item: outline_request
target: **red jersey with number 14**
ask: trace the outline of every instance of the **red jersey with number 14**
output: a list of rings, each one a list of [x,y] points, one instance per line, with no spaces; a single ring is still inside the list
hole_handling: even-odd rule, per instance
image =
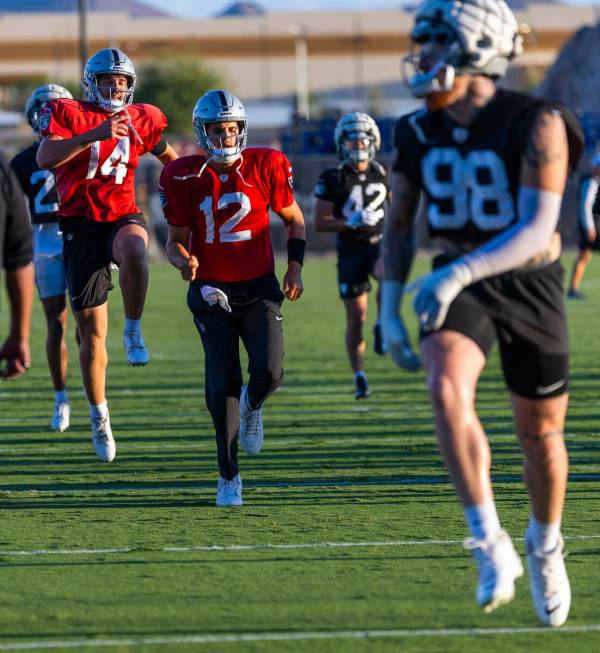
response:
[[[276,213],[291,205],[294,199],[291,185],[292,171],[290,163],[283,153],[267,148],[248,148],[243,151],[242,160],[237,162],[225,173],[220,174],[208,164],[204,156],[186,156],[171,162],[162,171],[160,185],[164,213],[169,225],[191,228],[189,252],[197,257],[199,264],[196,276],[200,279],[227,282],[245,281],[274,272],[274,260],[269,230],[269,208]]]
[[[112,222],[124,216],[141,212],[135,203],[134,180],[134,171],[138,164],[140,156],[154,148],[159,142],[168,122],[159,108],[146,104],[133,104],[124,108],[130,120],[131,127],[126,137],[97,141],[77,155],[54,169],[59,200],[59,217],[70,217],[81,216],[99,222]],[[96,105],[85,101],[61,99],[46,104],[40,115],[40,131],[43,136],[54,135],[67,139],[89,131],[108,119],[109,114]]]

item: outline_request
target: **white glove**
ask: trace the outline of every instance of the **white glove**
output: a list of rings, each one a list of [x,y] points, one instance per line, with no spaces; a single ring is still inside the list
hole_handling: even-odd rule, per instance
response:
[[[231,314],[231,308],[229,305],[227,295],[222,290],[208,285],[203,285],[200,290],[203,298],[208,304],[212,306],[218,303],[221,308]]]
[[[424,330],[431,331],[439,329],[445,320],[450,305],[463,288],[472,283],[473,276],[467,264],[462,261],[457,260],[436,270],[418,279],[409,285],[406,290],[409,292],[418,291],[413,301],[413,307]]]
[[[421,368],[422,364],[419,358],[412,350],[406,329],[402,320],[399,315],[399,311],[403,292],[403,285],[400,281],[384,280],[381,287],[382,289],[380,319],[384,341],[395,364],[409,371],[415,371]]]
[[[422,362],[412,349],[405,326],[400,318],[396,317],[381,320],[381,324],[384,342],[394,363],[405,370],[412,371],[418,371],[422,366]]]
[[[382,219],[383,215],[383,210],[377,210],[375,211],[367,209],[362,210],[362,225],[367,226],[374,226]]]

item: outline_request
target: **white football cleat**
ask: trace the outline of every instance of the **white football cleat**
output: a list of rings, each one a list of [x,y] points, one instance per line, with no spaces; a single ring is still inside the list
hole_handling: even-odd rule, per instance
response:
[[[523,575],[523,566],[510,538],[505,530],[501,530],[492,540],[480,540],[473,538],[465,540],[464,547],[472,552],[479,567],[479,580],[476,592],[476,600],[487,614],[501,605],[509,602],[514,598],[515,590],[515,580]]]
[[[546,553],[535,551],[526,536],[527,557],[532,597],[535,609],[541,622],[552,627],[558,627],[564,624],[568,616],[571,600],[571,591],[564,561],[564,541],[561,535],[557,545],[553,551]]]
[[[249,407],[247,397],[248,393],[246,384],[241,389],[240,403],[239,401],[240,413],[239,441],[242,448],[247,454],[252,455],[258,454],[262,450],[264,436],[262,416],[262,406],[253,410]]]
[[[90,418],[92,426],[92,436],[94,449],[97,455],[102,461],[111,462],[115,458],[116,452],[116,445],[111,430],[109,416],[107,415],[103,417]]]
[[[220,476],[218,482],[217,488],[216,505],[218,507],[224,507],[239,506],[243,504],[242,495],[242,481],[238,473],[233,479],[228,480]]]
[[[51,429],[56,431],[63,432],[69,428],[70,422],[70,404],[67,402],[55,402],[54,409],[54,413],[51,422]]]
[[[147,350],[141,333],[136,332],[132,333],[125,332],[123,338],[123,343],[127,354],[128,364],[131,366],[145,366],[149,361],[149,354]]]

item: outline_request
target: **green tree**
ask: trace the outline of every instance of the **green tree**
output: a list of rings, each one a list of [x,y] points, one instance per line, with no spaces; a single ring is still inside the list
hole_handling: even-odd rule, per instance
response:
[[[140,67],[138,73],[138,82],[135,95],[135,102],[144,102],[152,104],[160,108],[167,117],[169,124],[169,133],[180,135],[192,135],[192,110],[199,97],[210,89],[223,87],[223,79],[218,73],[196,59],[185,57],[152,62]]]

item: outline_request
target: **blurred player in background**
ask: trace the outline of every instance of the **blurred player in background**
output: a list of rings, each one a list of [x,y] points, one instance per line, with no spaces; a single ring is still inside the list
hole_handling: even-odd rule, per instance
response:
[[[220,476],[217,487],[216,506],[223,507],[242,505],[242,483],[238,466],[238,424],[240,445],[248,455],[258,454],[263,444],[263,403],[283,381],[283,338],[281,306],[284,296],[295,302],[303,292],[301,276],[305,244],[305,229],[303,216],[293,197],[291,165],[282,153],[268,148],[247,148],[247,114],[240,100],[224,89],[206,92],[197,102],[193,112],[193,125],[204,154],[183,157],[163,169],[160,182],[165,216],[169,226],[167,253],[170,261],[190,283],[187,298],[205,351],[205,397],[215,428]],[[283,279],[283,294],[274,273],[274,260],[269,231],[269,210],[275,212],[288,227],[288,267]],[[249,357],[249,381],[243,385],[239,348],[240,338]]]
[[[572,299],[585,299],[585,295],[578,290],[587,266],[591,260],[593,250],[600,251],[600,235],[599,231],[600,215],[598,209],[594,214],[594,202],[599,193],[600,173],[600,152],[596,152],[591,158],[590,165],[591,169],[589,173],[582,176],[580,184],[579,205],[579,220],[580,236],[579,253],[573,265],[571,280],[567,296]]]
[[[124,343],[129,364],[135,366],[146,365],[150,359],[141,334],[140,326],[148,282],[148,268],[146,258],[147,232],[143,215],[135,204],[134,173],[141,155],[150,151],[164,164],[178,157],[162,135],[168,123],[160,110],[149,104],[132,104],[136,78],[133,63],[124,53],[116,49],[103,49],[91,56],[86,65],[82,85],[86,100],[58,99],[46,105],[40,114],[39,127],[43,137],[37,153],[37,162],[41,168],[54,170],[59,199],[59,225],[63,235],[63,254],[69,293],[80,337],[80,364],[86,394],[89,402],[94,450],[101,460],[112,462],[116,452],[105,394],[105,384],[107,361],[106,340],[108,320],[107,303],[108,291],[112,289],[110,268],[112,261],[119,266],[119,279],[125,311]]]
[[[5,269],[7,294],[10,307],[10,323],[8,335],[0,345],[0,378],[14,378],[24,373],[30,366],[30,351],[29,342],[32,302],[34,290],[34,272],[32,264],[33,253],[31,224],[23,194],[16,176],[4,154],[0,152],[0,269]]]
[[[429,233],[444,240],[444,253],[433,260],[434,271],[414,283],[414,307],[421,324],[421,349],[433,405],[440,449],[460,499],[472,537],[465,542],[480,568],[476,599],[486,612],[513,599],[516,579],[524,572],[508,532],[501,528],[490,481],[490,447],[474,407],[477,384],[492,345],[498,340],[504,376],[510,393],[516,429],[524,455],[525,476],[531,502],[531,516],[525,539],[533,603],[542,623],[558,627],[566,621],[572,596],[565,566],[560,528],[566,489],[568,462],[563,433],[568,399],[568,347],[557,224],[568,171],[576,166],[582,145],[580,128],[572,115],[534,97],[497,89],[496,80],[504,75],[509,61],[522,50],[517,22],[505,2],[484,0],[427,0],[417,8],[411,36],[416,51],[407,60],[409,84],[416,96],[425,98],[425,108],[398,120],[395,137],[397,152],[392,179],[392,205],[384,239],[384,271],[382,314],[383,335],[390,349],[405,338],[397,313],[414,252],[410,245],[420,191],[424,192]]]
[[[389,191],[386,170],[374,159],[381,144],[379,128],[374,120],[365,113],[354,112],[345,115],[338,121],[334,133],[334,140],[341,162],[339,166],[324,170],[318,179],[315,190],[314,220],[317,231],[337,233],[338,275],[339,294],[344,303],[346,314],[345,344],[351,367],[354,373],[355,397],[358,401],[371,396],[364,368],[364,357],[366,346],[363,336],[363,327],[367,317],[368,293],[371,289],[370,277],[380,278],[379,244],[382,236]],[[380,355],[386,354],[378,318],[374,327],[374,351]],[[376,296],[378,314],[379,310],[379,286]]]
[[[70,425],[70,405],[66,387],[68,354],[65,336],[67,324],[66,280],[62,252],[62,236],[58,224],[58,201],[54,173],[48,170],[41,170],[37,164],[36,157],[39,146],[39,117],[42,107],[46,102],[61,98],[73,99],[71,93],[65,88],[56,84],[46,84],[35,89],[26,102],[25,115],[37,139],[33,144],[15,156],[11,162],[28,201],[33,233],[34,264],[36,285],[43,308],[47,325],[46,350],[47,361],[54,390],[54,411],[51,421],[52,429],[63,433]]]

